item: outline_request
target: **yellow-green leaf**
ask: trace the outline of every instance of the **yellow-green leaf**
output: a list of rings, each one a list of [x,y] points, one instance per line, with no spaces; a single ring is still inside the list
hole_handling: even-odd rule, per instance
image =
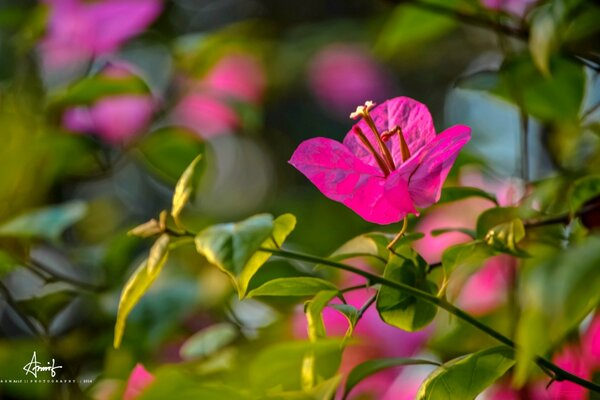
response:
[[[194,185],[196,168],[202,158],[199,154],[190,164],[183,173],[177,183],[173,194],[171,214],[177,225],[180,226],[180,221],[179,219],[180,215],[191,196],[194,191]]]

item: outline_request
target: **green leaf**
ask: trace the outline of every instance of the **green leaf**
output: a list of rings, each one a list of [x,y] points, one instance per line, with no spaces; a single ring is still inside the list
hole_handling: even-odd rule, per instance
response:
[[[196,178],[196,168],[202,157],[201,155],[198,155],[190,164],[183,173],[177,183],[173,194],[171,214],[178,227],[182,227],[179,218],[185,206],[190,199],[195,190]]]
[[[585,86],[585,72],[582,66],[575,62],[557,57],[552,57],[548,63],[550,76],[544,76],[528,57],[513,57],[505,62],[498,73],[487,71],[478,73],[463,79],[458,84],[460,88],[474,90],[482,90],[506,100],[517,106],[521,105],[526,113],[544,121],[573,121],[577,120],[583,99]],[[525,81],[528,85],[522,85]]]
[[[553,7],[549,4],[536,8],[531,15],[531,25],[529,41],[529,48],[534,62],[536,66],[544,76],[550,77],[549,62],[552,51],[557,47],[557,22],[555,18]]]
[[[457,187],[446,187],[443,189],[439,203],[452,202],[472,197],[478,197],[483,198],[489,200],[495,204],[498,205],[495,195],[474,187],[464,187],[461,186]]]
[[[330,282],[323,279],[311,277],[291,277],[287,278],[277,278],[269,281],[257,288],[250,291],[247,296],[249,297],[262,296],[313,296],[319,292],[325,290],[337,290],[336,286]]]
[[[150,257],[143,261],[129,279],[124,287],[120,298],[117,317],[115,327],[114,340],[113,344],[115,348],[119,347],[122,339],[128,315],[159,275],[168,257],[168,243],[169,237],[163,234],[155,243],[150,251]]]
[[[569,192],[569,202],[571,213],[576,214],[582,207],[585,203],[600,195],[600,174],[594,174],[579,179],[575,181]]]
[[[333,377],[322,382],[309,390],[303,391],[286,392],[274,394],[269,393],[266,397],[261,397],[260,400],[331,400],[334,396],[341,380],[342,376],[338,374]]]
[[[434,371],[422,384],[417,395],[417,400],[473,400],[485,389],[505,374],[514,364],[514,355],[512,349],[504,346],[499,346],[474,353],[451,361],[446,363]]]
[[[520,219],[516,218],[508,222],[502,223],[489,230],[485,236],[484,240],[489,246],[498,251],[522,257],[527,255],[522,249],[517,248],[517,244],[525,237],[525,229],[523,223]]]
[[[526,381],[530,365],[535,355],[542,355],[563,341],[565,336],[577,327],[581,322],[600,302],[600,275],[597,270],[600,263],[600,236],[589,236],[582,244],[565,250],[554,250],[548,254],[535,258],[544,260],[536,265],[525,265],[519,284],[520,291],[519,296],[522,302],[522,313],[518,323],[516,337],[521,349],[517,354],[516,383],[520,385]]]
[[[352,337],[353,331],[355,327],[358,320],[359,311],[356,307],[346,304],[333,304],[329,306],[342,314],[346,319],[348,321],[349,327],[346,333],[346,338]]]
[[[0,249],[0,278],[11,272],[19,267],[19,262],[10,254]]]
[[[150,274],[154,274],[156,270],[162,268],[167,259],[169,250],[170,236],[167,234],[163,234],[158,238],[150,249],[147,263],[147,267]]]
[[[235,325],[228,323],[220,323],[208,327],[196,333],[185,341],[180,350],[180,355],[184,360],[188,360],[206,357],[212,354],[233,342],[238,336],[238,330]]]
[[[77,294],[77,293],[71,290],[63,290],[21,301],[19,303],[23,310],[27,315],[31,316],[41,323],[44,327],[48,328],[55,317],[71,303]]]
[[[388,324],[410,332],[420,330],[430,323],[436,315],[437,307],[427,302],[393,288],[382,286],[377,295],[377,309],[383,321]],[[384,272],[384,278],[394,281],[399,282],[432,294],[436,294],[437,288],[433,282],[427,280],[426,268],[427,264],[415,251],[408,247],[404,247],[396,250],[401,256],[393,255],[388,263]]]
[[[170,126],[159,129],[143,137],[138,146],[139,153],[133,153],[139,155],[141,159],[149,169],[160,177],[171,183],[175,183],[181,175],[198,154],[203,154],[205,145],[200,139],[197,134],[182,127],[174,127]]]
[[[241,222],[215,225],[205,229],[198,234],[195,240],[197,251],[229,276],[237,290],[240,298],[243,298],[246,294],[250,280],[262,265],[271,257],[271,253],[259,249],[278,249],[295,226],[296,220],[292,214],[285,214],[273,220],[273,216],[266,214],[259,214]]]
[[[251,397],[244,394],[229,385],[222,384],[209,381],[203,381],[188,371],[176,366],[168,366],[160,369],[154,374],[155,378],[151,384],[143,390],[136,400],[162,400],[170,398],[174,398],[186,400],[199,399],[222,400],[251,400]]]
[[[39,238],[54,241],[58,240],[63,231],[67,228],[83,218],[87,211],[87,207],[85,203],[81,201],[73,201],[56,206],[51,206],[35,210],[16,217],[0,225],[0,236],[28,238]]]
[[[306,303],[305,310],[307,321],[309,338],[313,341],[326,337],[326,332],[322,316],[323,309],[329,304],[329,302],[337,296],[339,292],[336,290],[329,290],[320,292],[311,300]]]
[[[477,236],[475,231],[471,229],[465,228],[455,227],[457,228],[443,228],[435,229],[430,232],[431,235],[435,237],[438,236],[448,233],[455,232],[462,233],[469,236],[473,239],[476,239]]]
[[[76,105],[90,105],[102,97],[127,94],[149,94],[150,90],[143,80],[135,76],[131,76],[123,78],[118,78],[96,75],[79,80],[73,85],[64,91],[53,96],[50,100],[51,107],[66,107]]]
[[[482,265],[486,259],[493,255],[493,251],[486,244],[479,240],[456,245],[447,248],[442,254],[442,265],[447,277],[455,270],[459,267],[473,269]]]
[[[485,238],[485,237],[491,229],[499,225],[513,220],[520,217],[520,213],[518,207],[494,207],[496,208],[491,208],[483,212],[478,218],[476,227],[477,237],[481,239]]]
[[[315,360],[314,365],[315,379],[317,384],[335,376],[340,364],[343,347],[343,341],[336,339],[324,339],[316,342],[304,341],[298,341],[278,343],[271,346],[262,351],[253,361],[248,369],[251,383],[256,390],[289,391],[302,389],[301,373],[306,354],[313,354]]]
[[[456,26],[456,22],[453,19],[446,16],[404,3],[396,8],[384,24],[377,39],[375,46],[375,52],[387,58],[400,54],[408,49],[417,49],[425,43],[443,35]]]
[[[412,365],[434,365],[439,366],[439,363],[427,360],[404,358],[386,358],[382,359],[377,359],[369,360],[358,365],[351,370],[346,381],[344,391],[344,398],[346,398],[351,390],[364,379],[376,373],[385,369],[401,366]]]

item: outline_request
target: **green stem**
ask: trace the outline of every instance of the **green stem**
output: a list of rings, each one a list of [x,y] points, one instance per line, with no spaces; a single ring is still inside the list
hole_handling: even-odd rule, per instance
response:
[[[512,340],[499,332],[481,322],[461,309],[446,301],[433,295],[400,282],[392,281],[382,277],[349,265],[311,255],[279,249],[273,249],[261,248],[260,250],[285,258],[325,265],[338,269],[347,271],[367,278],[370,284],[381,284],[399,290],[435,305],[443,309],[476,328],[492,337],[501,343],[515,349],[516,345]],[[595,392],[600,393],[600,386],[590,381],[583,379],[564,370],[543,357],[535,356],[535,362],[545,371],[550,371],[554,374],[553,378],[557,380],[564,380],[572,382]]]

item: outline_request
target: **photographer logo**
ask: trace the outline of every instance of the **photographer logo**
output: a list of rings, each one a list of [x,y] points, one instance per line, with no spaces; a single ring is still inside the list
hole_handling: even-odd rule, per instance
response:
[[[26,377],[29,373],[33,375],[33,377],[38,378],[38,372],[50,372],[52,378],[56,376],[56,370],[63,368],[59,365],[55,365],[55,359],[53,358],[51,362],[47,362],[47,366],[43,366],[37,360],[36,352],[34,351],[30,362],[23,367]]]

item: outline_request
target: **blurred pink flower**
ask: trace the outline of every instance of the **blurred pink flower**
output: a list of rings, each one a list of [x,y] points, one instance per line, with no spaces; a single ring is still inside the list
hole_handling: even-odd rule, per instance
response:
[[[220,59],[217,63],[204,78],[202,82],[205,87],[218,95],[229,97],[233,99],[255,104],[261,102],[265,88],[265,78],[263,68],[255,58],[249,55],[241,54],[231,54]]]
[[[125,391],[123,396],[123,400],[133,400],[139,397],[146,387],[150,385],[154,381],[154,376],[147,371],[142,364],[138,363],[132,371],[127,383]]]
[[[531,6],[535,4],[539,0],[481,0],[482,5],[487,8],[493,10],[499,11],[503,11],[517,16],[523,18],[527,13]]]
[[[457,300],[458,305],[472,314],[477,315],[482,315],[491,312],[506,301],[507,292],[509,288],[511,276],[515,267],[515,261],[510,255],[499,255],[489,258],[480,270],[468,279],[462,287]]]
[[[470,127],[459,125],[452,127],[436,135],[431,117],[425,105],[406,97],[398,97],[386,101],[369,112],[370,105],[360,106],[352,116],[362,113],[363,118],[355,124],[342,143],[323,137],[309,139],[299,145],[289,162],[307,177],[326,196],[347,206],[367,221],[379,224],[388,224],[400,221],[408,214],[417,214],[416,207],[424,208],[433,204],[439,199],[442,186],[460,150],[470,139]],[[373,132],[369,125],[373,126],[377,132]]]
[[[265,78],[263,69],[256,57],[246,54],[234,53],[225,56],[216,63],[203,79],[197,82],[186,82],[186,86],[191,86],[191,90],[186,94],[176,106],[172,115],[175,123],[188,127],[205,139],[234,132],[241,127],[241,119],[231,102],[242,102],[257,105],[263,98],[265,87]]]
[[[236,112],[225,102],[207,93],[198,92],[200,93],[192,93],[184,97],[177,106],[174,111],[174,117],[177,122],[195,131],[202,137],[206,139],[225,134],[234,132],[239,126],[240,120]]]
[[[162,8],[162,0],[103,0],[91,2],[82,0],[44,0],[49,7],[50,11],[47,33],[41,44],[41,49],[45,67],[51,70],[63,68],[70,64],[87,62],[90,58],[115,51],[128,39],[139,34],[158,17]]]
[[[596,313],[590,324],[583,335],[582,340],[582,352],[585,356],[588,364],[594,371],[600,370],[600,313]]]
[[[309,64],[308,73],[309,87],[315,97],[323,108],[327,111],[331,111],[336,115],[345,117],[349,109],[362,102],[366,98],[370,98],[376,101],[382,101],[392,95],[393,85],[392,79],[372,57],[358,45],[337,43],[326,46],[317,53]]]
[[[102,97],[89,106],[80,106],[67,109],[63,114],[63,126],[70,131],[81,133],[96,134],[104,141],[111,144],[125,144],[143,133],[149,124],[155,109],[155,102],[151,95],[139,94],[125,94]],[[116,79],[126,79],[133,76],[126,65],[122,64],[118,66],[112,65],[103,70],[102,75]]]
[[[411,357],[422,347],[431,333],[431,328],[412,333],[403,331],[384,323],[379,316],[376,308],[373,304],[363,315],[354,332],[353,337],[359,342],[349,345],[344,351],[340,371],[345,376],[357,365],[367,360],[388,357]],[[350,399],[366,395],[379,399],[387,390],[398,374],[397,369],[386,369],[366,379],[351,391]],[[323,318],[328,336],[344,336],[348,328],[348,322],[342,314],[331,307],[327,307],[323,312]],[[372,295],[376,293],[374,289],[360,289],[343,294],[349,305],[359,308],[363,306]],[[307,338],[307,328],[306,319],[300,308],[293,318],[293,335],[302,338]],[[366,283],[364,278],[348,274],[344,274],[342,278],[343,287],[359,285]],[[329,304],[340,304],[340,300],[336,299]]]
[[[554,363],[565,370],[585,379],[591,379],[591,371],[589,367],[586,363],[585,357],[580,348],[572,345],[566,345],[562,351],[553,357]],[[552,383],[548,390],[549,397],[553,400],[584,400],[588,398],[588,390],[577,384],[567,381],[557,381]]]

